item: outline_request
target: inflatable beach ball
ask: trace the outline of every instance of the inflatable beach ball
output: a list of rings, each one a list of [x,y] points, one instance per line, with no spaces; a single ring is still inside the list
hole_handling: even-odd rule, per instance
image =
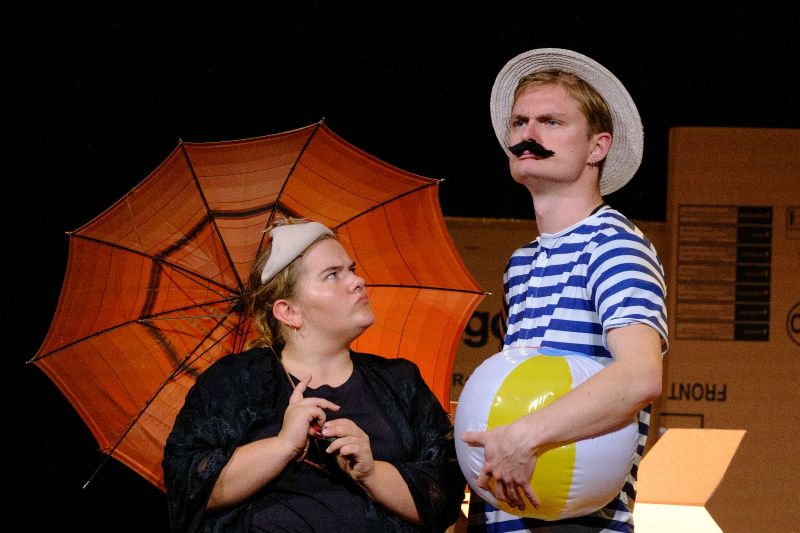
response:
[[[477,367],[465,384],[458,401],[454,422],[458,462],[471,490],[493,506],[515,515],[551,520],[587,515],[603,507],[617,495],[623,486],[634,460],[638,442],[638,425],[635,419],[621,428],[595,437],[567,443],[539,454],[530,484],[541,503],[538,510],[529,505],[521,511],[496,500],[491,493],[477,486],[476,482],[483,466],[483,448],[469,446],[460,439],[466,431],[485,431],[508,424],[550,404],[602,369],[603,365],[590,357],[546,348],[527,348],[519,347],[502,351],[490,357]]]

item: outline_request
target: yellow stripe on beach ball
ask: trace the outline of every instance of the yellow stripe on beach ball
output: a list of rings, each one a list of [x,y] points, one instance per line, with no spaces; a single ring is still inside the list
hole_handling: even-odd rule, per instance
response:
[[[573,389],[573,379],[569,364],[564,357],[539,356],[530,358],[517,365],[506,377],[498,389],[491,406],[487,421],[487,430],[510,424],[523,417],[548,405]],[[540,501],[540,508],[531,514],[546,520],[553,520],[559,518],[565,507],[573,481],[572,476],[575,464],[576,448],[574,442],[565,445],[552,448],[539,455],[531,481],[531,486]],[[500,508],[508,512],[518,512],[503,502],[499,502]]]

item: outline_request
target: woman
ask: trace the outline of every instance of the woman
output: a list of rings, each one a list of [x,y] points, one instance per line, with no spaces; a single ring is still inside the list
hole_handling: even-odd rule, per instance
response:
[[[330,230],[317,222],[280,224],[270,231],[270,245],[251,270],[247,303],[260,336],[256,348],[222,358],[201,375],[189,392],[166,444],[163,464],[172,530],[177,531],[443,531],[458,518],[465,482],[457,462],[450,421],[412,362],[351,352],[348,346],[375,321],[362,278],[355,274],[355,265]]]

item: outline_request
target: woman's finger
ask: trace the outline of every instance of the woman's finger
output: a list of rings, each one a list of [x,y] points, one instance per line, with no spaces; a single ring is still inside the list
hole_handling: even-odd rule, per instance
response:
[[[298,402],[303,399],[303,395],[306,389],[312,378],[312,376],[310,375],[305,378],[301,379],[299,383],[295,387],[290,396],[289,403],[290,405]]]

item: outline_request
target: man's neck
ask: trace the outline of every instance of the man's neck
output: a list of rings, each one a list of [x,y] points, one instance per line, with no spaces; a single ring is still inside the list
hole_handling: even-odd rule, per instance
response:
[[[552,234],[557,233],[575,224],[589,216],[604,201],[598,191],[596,194],[577,197],[566,197],[551,195],[533,195],[533,203],[537,226],[540,233]]]

